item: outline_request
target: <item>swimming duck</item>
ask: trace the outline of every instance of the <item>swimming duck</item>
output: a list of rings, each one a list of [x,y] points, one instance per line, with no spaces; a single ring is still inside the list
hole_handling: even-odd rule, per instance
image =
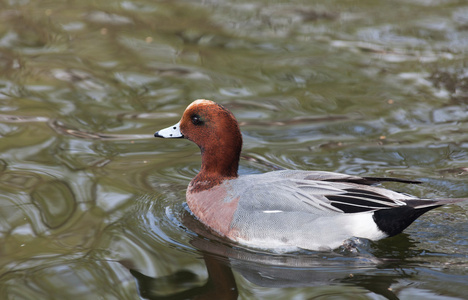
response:
[[[186,138],[199,146],[202,157],[201,169],[189,184],[186,193],[187,204],[194,215],[204,224],[219,235],[246,246],[282,252],[293,251],[301,249],[318,250],[334,249],[340,246],[348,239],[355,237],[377,240],[395,235],[401,232],[420,216],[430,210],[446,204],[467,200],[463,198],[441,199],[428,200],[390,190],[375,185],[384,181],[393,181],[407,183],[419,183],[415,181],[392,178],[362,177],[323,171],[305,171],[291,170],[275,171],[259,174],[238,176],[238,167],[242,144],[242,137],[237,120],[230,111],[213,101],[201,99],[193,102],[187,107],[180,121],[173,126],[157,131],[153,136],[163,138]]]

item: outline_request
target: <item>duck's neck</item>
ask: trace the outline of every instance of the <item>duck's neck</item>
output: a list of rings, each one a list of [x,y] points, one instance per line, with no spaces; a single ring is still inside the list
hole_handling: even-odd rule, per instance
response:
[[[215,147],[205,148],[201,147],[202,159],[202,164],[201,169],[197,176],[191,181],[189,188],[191,192],[197,192],[209,189],[219,184],[228,179],[232,179],[238,177],[238,169],[242,140],[239,146],[239,142],[235,143],[228,143],[220,144]]]

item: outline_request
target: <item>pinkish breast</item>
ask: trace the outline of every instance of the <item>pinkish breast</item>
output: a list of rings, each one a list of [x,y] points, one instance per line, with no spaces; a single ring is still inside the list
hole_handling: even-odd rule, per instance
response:
[[[221,184],[210,189],[195,193],[190,191],[190,189],[187,190],[186,198],[189,207],[195,216],[203,223],[221,235],[236,240],[237,235],[237,231],[235,228],[231,228],[231,223],[239,201],[239,197],[229,199],[226,186]]]

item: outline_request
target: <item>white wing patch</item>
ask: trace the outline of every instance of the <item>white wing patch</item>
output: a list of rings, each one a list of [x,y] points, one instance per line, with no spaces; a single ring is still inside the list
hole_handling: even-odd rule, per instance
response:
[[[280,213],[284,211],[281,210],[265,210],[261,212],[269,214],[274,213]]]

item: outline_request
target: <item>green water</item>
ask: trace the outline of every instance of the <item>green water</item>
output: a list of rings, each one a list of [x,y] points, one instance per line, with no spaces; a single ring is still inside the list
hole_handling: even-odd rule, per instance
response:
[[[178,121],[187,104],[198,98],[212,99],[232,110],[241,124],[245,144],[240,165],[240,174],[260,173],[280,168],[315,169],[370,176],[393,176],[424,181],[422,185],[393,185],[389,187],[421,197],[468,197],[468,7],[465,1],[448,0],[376,1],[48,1],[14,0],[0,2],[0,293],[3,299],[132,299],[157,297],[222,299],[282,299],[466,299],[468,292],[468,203],[448,206],[427,213],[399,236],[375,243],[363,240],[354,240],[355,246],[327,252],[275,255],[236,247],[210,237],[189,214],[185,205],[185,189],[200,167],[199,149],[187,140],[154,140],[153,133]]]

